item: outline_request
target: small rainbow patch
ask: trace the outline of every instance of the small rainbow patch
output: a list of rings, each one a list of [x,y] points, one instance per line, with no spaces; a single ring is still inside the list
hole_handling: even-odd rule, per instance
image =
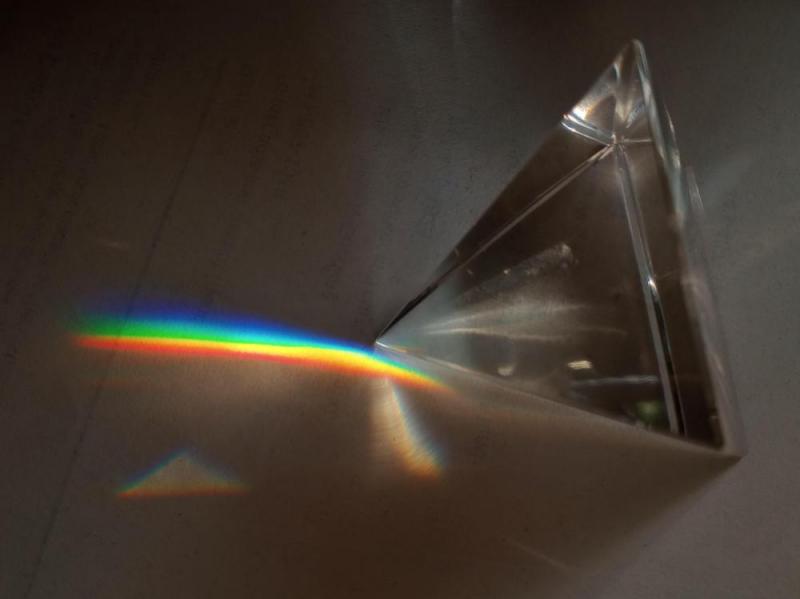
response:
[[[435,479],[440,476],[443,466],[442,453],[425,431],[407,403],[397,392],[391,384],[387,384],[385,394],[377,399],[373,405],[373,421],[377,453],[387,448],[398,458],[406,471],[418,478]]]
[[[247,492],[248,488],[233,475],[203,461],[191,451],[185,450],[171,455],[163,461],[118,490],[117,497],[128,499],[163,497],[239,495]]]

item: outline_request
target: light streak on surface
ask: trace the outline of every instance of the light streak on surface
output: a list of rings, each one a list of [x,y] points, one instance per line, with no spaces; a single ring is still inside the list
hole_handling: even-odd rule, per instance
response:
[[[234,476],[204,462],[191,451],[184,450],[171,455],[165,460],[119,489],[117,493],[117,497],[129,499],[163,497],[238,495],[246,493],[248,488]]]
[[[261,360],[310,366],[348,374],[377,377],[386,377],[406,385],[431,389],[445,389],[443,385],[430,377],[409,367],[373,353],[367,348],[275,327],[219,321],[204,321],[183,317],[146,316],[138,317],[95,316],[86,320],[79,329],[76,340],[79,345],[87,348],[131,352],[138,352]]]
[[[377,434],[377,450],[384,450],[388,448],[408,472],[420,478],[438,478],[441,473],[443,460],[440,452],[431,442],[429,436],[425,434],[418,420],[413,413],[407,401],[400,397],[392,385],[387,382],[387,393],[377,399],[373,409],[374,429]]]
[[[567,363],[568,367],[573,370],[588,370],[593,368],[592,362],[588,360],[576,360]]]
[[[567,564],[529,546],[513,539],[507,539],[508,543],[522,551],[524,553],[547,564],[553,568],[562,572],[566,572],[569,568]]]

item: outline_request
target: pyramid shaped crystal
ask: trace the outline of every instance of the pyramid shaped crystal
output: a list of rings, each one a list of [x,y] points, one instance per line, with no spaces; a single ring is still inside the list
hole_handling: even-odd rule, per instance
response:
[[[742,450],[729,403],[730,397],[697,238],[698,197],[694,186],[681,167],[668,118],[654,100],[644,52],[638,41],[623,50],[587,94],[561,121],[537,152],[444,261],[425,290],[388,325],[376,343],[381,349],[488,377],[522,391],[735,452]]]

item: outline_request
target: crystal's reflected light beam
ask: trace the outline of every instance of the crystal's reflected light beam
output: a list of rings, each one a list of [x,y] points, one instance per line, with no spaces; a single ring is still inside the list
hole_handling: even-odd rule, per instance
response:
[[[430,437],[426,435],[405,399],[400,396],[392,384],[387,381],[386,394],[379,397],[373,407],[374,429],[377,435],[376,441],[378,450],[390,449],[393,455],[399,459],[404,469],[416,477],[432,479],[440,477],[443,465],[442,453],[431,442]]]
[[[118,498],[133,499],[161,497],[211,496],[230,495],[238,495],[246,493],[248,488],[234,476],[204,462],[191,451],[185,450],[173,454],[131,482],[120,488],[117,493]]]
[[[183,318],[148,317],[124,318],[109,316],[98,316],[87,320],[76,336],[76,341],[80,346],[96,349],[255,359],[312,366],[339,372],[365,376],[382,376],[403,384],[423,388],[444,390],[445,386],[432,378],[411,368],[372,353],[367,349],[317,337],[287,331],[282,329],[251,326],[243,327],[220,322],[199,322]]]

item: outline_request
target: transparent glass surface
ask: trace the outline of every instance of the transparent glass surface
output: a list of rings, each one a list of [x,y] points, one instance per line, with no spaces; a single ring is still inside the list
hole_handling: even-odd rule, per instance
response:
[[[642,47],[635,41],[625,48],[580,102],[563,119],[533,157],[444,261],[426,289],[388,326],[376,344],[383,349],[479,375],[536,396],[568,404],[703,443],[734,450],[739,442],[729,404],[730,394],[701,258],[702,248],[696,237],[697,189],[690,190],[680,162],[666,113],[657,107]]]

